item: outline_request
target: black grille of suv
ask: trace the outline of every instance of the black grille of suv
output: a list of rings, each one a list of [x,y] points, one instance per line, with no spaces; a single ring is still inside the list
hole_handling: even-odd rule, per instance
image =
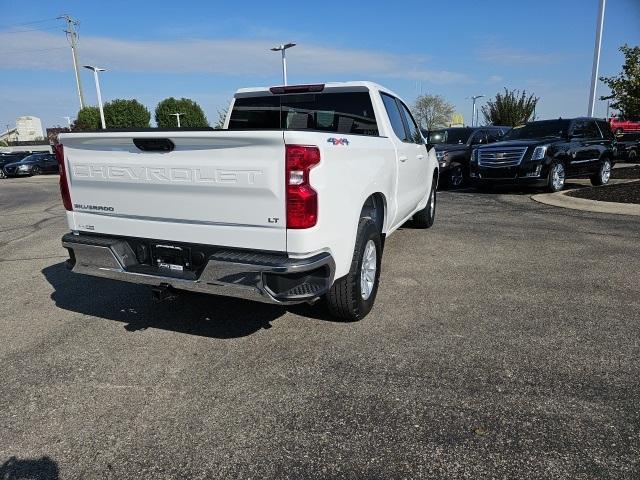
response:
[[[9,174],[13,174],[15,172],[16,168],[17,167],[5,167],[5,173]]]
[[[499,149],[482,149],[478,150],[478,165],[482,167],[490,167],[495,168],[516,166],[520,164],[528,147],[503,147]]]

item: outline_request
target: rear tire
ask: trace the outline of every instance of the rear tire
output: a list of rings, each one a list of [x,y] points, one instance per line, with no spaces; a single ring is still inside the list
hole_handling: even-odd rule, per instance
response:
[[[413,221],[415,226],[419,228],[429,228],[433,225],[435,221],[437,200],[437,194],[435,180],[432,185],[427,204],[423,209],[417,212],[413,216]]]
[[[638,155],[636,151],[635,150],[631,150],[628,155],[627,162],[630,163],[636,163],[638,160]]]
[[[6,178],[6,174],[4,172],[2,168],[0,168],[0,179],[4,179]]]
[[[611,172],[611,161],[608,159],[604,159],[601,163],[599,171],[591,177],[591,181],[592,185],[597,186],[601,186],[607,184],[610,178]]]
[[[378,287],[382,252],[381,243],[381,233],[373,220],[369,218],[361,218],[359,222],[355,246],[349,273],[345,276],[336,280],[326,295],[326,302],[331,315],[339,319],[349,321],[356,321],[365,317],[372,309],[376,296]]]

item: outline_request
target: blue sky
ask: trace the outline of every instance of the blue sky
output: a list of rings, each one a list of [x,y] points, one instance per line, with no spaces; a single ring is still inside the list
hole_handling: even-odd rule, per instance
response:
[[[63,115],[76,116],[78,103],[70,53],[57,16],[65,12],[80,20],[80,64],[93,64],[109,69],[101,77],[103,99],[137,98],[152,111],[159,100],[169,96],[193,98],[201,104],[213,124],[218,109],[226,106],[237,87],[281,84],[280,55],[268,50],[274,44],[291,41],[299,44],[288,52],[289,84],[347,80],[372,80],[391,88],[411,103],[419,92],[444,95],[468,121],[472,104],[465,97],[476,94],[494,95],[504,87],[524,89],[541,97],[537,114],[542,117],[586,115],[598,0],[580,0],[413,2],[345,2],[183,1],[140,2],[113,0],[108,2],[0,0],[0,131],[20,115],[38,115],[46,126],[65,123]],[[600,74],[607,75],[618,73],[623,60],[617,49],[623,42],[640,46],[640,0],[609,0],[606,13]],[[87,102],[96,105],[95,87],[90,71],[81,73]],[[595,114],[604,117],[606,105],[599,101]],[[605,93],[605,87],[599,83],[599,94]]]

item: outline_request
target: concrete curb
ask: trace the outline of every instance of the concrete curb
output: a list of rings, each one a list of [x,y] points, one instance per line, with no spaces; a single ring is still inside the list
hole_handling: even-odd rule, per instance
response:
[[[553,193],[539,194],[529,197],[534,201],[551,206],[591,212],[623,215],[640,216],[640,204],[619,203],[615,202],[608,202],[578,198],[566,195],[574,189]],[[626,182],[615,182],[618,183],[628,183]]]

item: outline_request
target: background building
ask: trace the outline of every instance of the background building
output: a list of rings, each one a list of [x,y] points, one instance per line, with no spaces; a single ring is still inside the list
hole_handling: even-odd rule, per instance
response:
[[[35,141],[44,139],[44,135],[41,122],[38,117],[30,116],[21,116],[16,119],[17,141],[22,142],[29,141]]]

